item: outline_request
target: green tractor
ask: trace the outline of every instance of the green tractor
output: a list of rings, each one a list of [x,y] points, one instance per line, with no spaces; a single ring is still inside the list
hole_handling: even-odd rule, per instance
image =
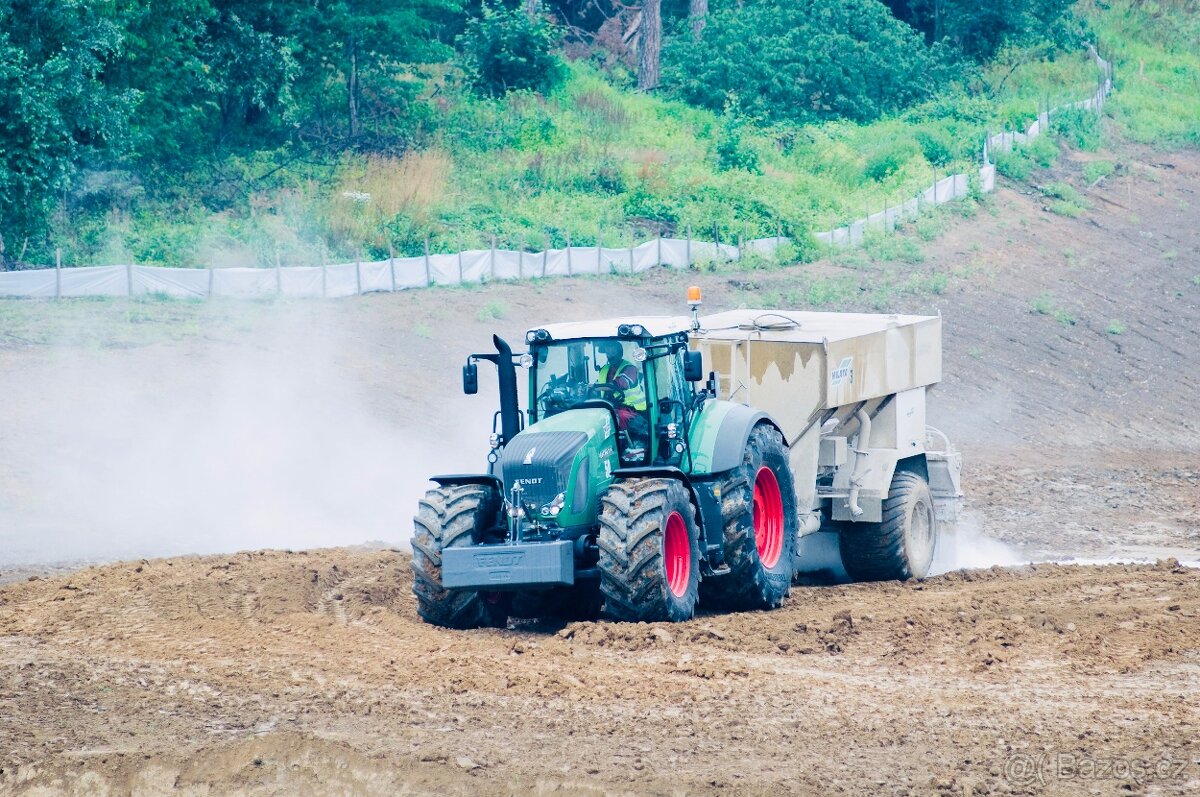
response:
[[[435,476],[437,485],[421,502],[413,539],[415,587],[419,613],[427,622],[453,628],[502,627],[510,616],[594,617],[602,606],[613,619],[633,621],[683,621],[692,617],[700,600],[729,609],[776,608],[789,593],[797,512],[787,451],[780,432],[762,412],[714,398],[715,386],[696,387],[703,377],[700,353],[689,351],[686,319],[670,318],[557,325],[528,332],[529,351],[515,358],[506,342],[495,337],[496,354],[472,354],[464,370],[464,392],[477,392],[476,360],[490,360],[499,368],[500,405],[487,474]],[[606,383],[601,372],[620,363],[601,363],[616,343],[625,371],[636,368],[638,399]],[[516,364],[527,367],[531,402],[525,427],[517,405]]]
[[[952,520],[959,501],[957,453],[926,448],[925,389],[940,378],[940,318],[746,310],[698,318],[699,291],[692,289],[692,315],[556,324],[527,331],[528,351],[518,354],[494,335],[495,353],[471,354],[462,372],[465,393],[477,393],[479,360],[495,363],[500,393],[485,473],[434,476],[437,486],[421,500],[412,545],[418,613],[428,622],[450,628],[503,627],[510,617],[592,618],[601,612],[622,621],[685,621],[698,606],[738,610],[771,609],[782,604],[798,571],[836,572],[851,580],[921,577],[929,573],[941,521]],[[529,406],[524,414],[518,407],[517,366],[527,369]],[[717,367],[705,377],[704,358]]]

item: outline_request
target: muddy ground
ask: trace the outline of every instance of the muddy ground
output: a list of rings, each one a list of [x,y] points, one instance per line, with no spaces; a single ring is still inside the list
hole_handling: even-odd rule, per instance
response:
[[[924,247],[923,262],[891,265],[844,257],[785,270],[566,280],[364,297],[343,302],[259,304],[6,303],[0,310],[0,543],[0,762],[0,794],[108,794],[1191,794],[1200,793],[1200,572],[1167,559],[1200,560],[1200,224],[1200,155],[1123,150],[1116,175],[1089,186],[1073,157],[1048,179],[1072,180],[1092,206],[1078,219],[1053,214],[1038,191],[1011,185]],[[529,323],[631,312],[679,312],[683,285],[701,283],[711,311],[833,280],[859,280],[865,288],[846,306],[872,310],[871,284],[944,274],[944,291],[897,291],[886,302],[893,311],[940,312],[945,320],[945,369],[929,415],[964,450],[972,539],[960,564],[1056,559],[1145,559],[1159,564],[1051,565],[952,573],[919,583],[798,588],[780,612],[701,617],[678,627],[588,623],[455,633],[424,627],[414,616],[404,542],[420,475],[481,460],[491,394],[458,396],[458,365],[466,352],[483,350],[492,329],[516,339]],[[105,407],[105,434],[69,421],[77,406]],[[141,560],[138,556],[270,547],[294,550]],[[218,364],[236,354],[241,390],[225,396]],[[220,456],[226,441],[246,441],[248,465]],[[109,456],[125,467],[151,463],[136,479],[112,477]],[[374,539],[383,547],[314,549]],[[175,423],[199,430],[194,438],[172,437]],[[307,503],[329,491],[346,503]],[[233,415],[252,417],[224,438]],[[304,407],[307,414],[252,411]],[[336,441],[311,430],[337,428]]]

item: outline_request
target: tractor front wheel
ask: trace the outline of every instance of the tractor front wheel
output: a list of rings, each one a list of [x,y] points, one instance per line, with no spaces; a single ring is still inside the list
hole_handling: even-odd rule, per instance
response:
[[[482,627],[504,628],[507,624],[509,596],[503,593],[444,589],[442,585],[442,551],[446,548],[474,545],[478,533],[486,529],[496,515],[499,499],[494,490],[480,485],[452,485],[429,491],[420,502],[412,541],[414,582],[413,591],[417,599],[418,614],[428,623],[448,628],[463,629]]]
[[[601,573],[601,586],[607,614],[616,620],[681,622],[693,618],[698,597],[700,552],[695,511],[686,488],[678,480],[668,478],[615,481],[601,496],[598,567]]]

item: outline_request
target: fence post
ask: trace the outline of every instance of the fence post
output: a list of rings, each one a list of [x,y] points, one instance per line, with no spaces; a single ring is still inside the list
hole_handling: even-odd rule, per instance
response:
[[[571,250],[571,239],[569,230],[565,231],[566,243],[566,252],[568,276],[573,276],[573,272]]]
[[[394,250],[392,242],[389,237],[388,247],[389,245],[389,268],[392,292],[396,292],[397,288],[395,267],[394,260]]]
[[[127,293],[128,297],[133,297],[133,268],[132,261],[126,265]]]
[[[327,261],[324,242],[322,240],[322,244],[320,248],[321,256],[321,278],[322,298],[327,298],[328,294],[327,287]]]
[[[356,295],[362,295],[362,286],[360,262],[360,254],[356,253],[355,263],[356,279]]]
[[[629,239],[630,239],[629,254],[629,272],[631,276],[635,273],[634,265],[635,231],[631,225]]]
[[[497,236],[493,233],[491,236],[490,259],[489,268],[490,276],[494,281],[495,277],[495,267],[497,243]]]
[[[542,265],[542,272],[541,276],[545,279],[548,265],[548,254],[551,243],[551,238],[548,232],[546,234],[546,245],[543,252]]]
[[[690,223],[686,228],[685,258],[686,262],[686,267],[690,268],[692,264],[692,255],[691,251],[692,231]]]
[[[282,296],[281,259],[279,247],[277,245],[275,254],[276,256],[275,272],[276,280],[277,296]]]
[[[740,231],[736,238],[737,254],[737,262],[741,265],[743,258],[743,237]]]
[[[663,265],[662,260],[662,233],[660,228],[657,233],[656,240],[656,265],[661,267]]]
[[[598,227],[596,240],[597,254],[596,262],[597,266],[597,275],[601,274],[602,270],[602,234],[603,232],[602,227]]]
[[[426,278],[426,287],[432,285],[430,258],[429,239],[426,235],[424,242],[424,263]]]
[[[523,267],[525,248],[525,240],[522,233],[518,238],[518,279],[524,279]]]
[[[207,298],[212,298],[213,292],[215,271],[210,262],[208,269],[208,275]]]
[[[457,262],[459,278],[458,282],[460,285],[464,283],[463,251],[463,244],[461,236],[460,234],[457,239],[457,249],[458,247]]]
[[[55,299],[61,299],[61,249],[56,247],[56,278]]]

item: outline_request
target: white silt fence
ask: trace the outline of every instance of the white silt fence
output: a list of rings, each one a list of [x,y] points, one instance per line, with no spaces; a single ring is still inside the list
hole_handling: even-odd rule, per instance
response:
[[[717,260],[732,261],[742,256],[738,247],[688,239],[658,238],[635,246],[618,248],[577,246],[533,252],[498,249],[472,250],[456,253],[305,267],[188,269],[132,265],[38,269],[0,273],[0,297],[37,298],[158,295],[198,299],[213,297],[257,298],[275,296],[294,298],[333,298],[430,286],[590,274],[639,273],[659,266],[680,267]],[[787,238],[773,237],[744,243],[743,250],[764,255],[772,254]]]

